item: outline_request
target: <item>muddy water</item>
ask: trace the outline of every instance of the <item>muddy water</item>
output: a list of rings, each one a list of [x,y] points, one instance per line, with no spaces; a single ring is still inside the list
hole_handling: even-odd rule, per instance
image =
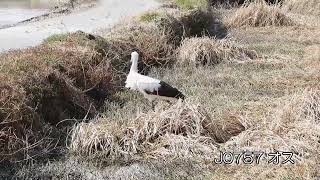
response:
[[[16,23],[32,17],[40,15],[46,13],[49,9],[54,7],[55,6],[59,3],[59,0],[10,0],[0,0],[0,27],[6,25],[8,25]]]

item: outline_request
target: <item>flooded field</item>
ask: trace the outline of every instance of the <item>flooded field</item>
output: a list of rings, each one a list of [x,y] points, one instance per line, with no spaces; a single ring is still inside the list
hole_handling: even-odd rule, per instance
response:
[[[2,26],[16,23],[32,17],[40,15],[45,13],[51,8],[52,8],[57,5],[60,1],[58,0],[6,0],[0,0],[0,27]]]

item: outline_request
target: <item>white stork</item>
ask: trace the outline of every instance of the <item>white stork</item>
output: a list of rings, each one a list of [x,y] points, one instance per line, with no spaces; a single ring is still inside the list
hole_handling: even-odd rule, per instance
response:
[[[156,98],[159,98],[164,100],[169,101],[176,99],[180,99],[184,100],[185,96],[177,89],[164,82],[157,79],[142,75],[138,73],[138,64],[139,54],[136,52],[132,52],[131,55],[131,63],[132,63],[129,74],[128,75],[125,83],[126,83],[125,87],[128,88],[132,90],[136,90],[142,93],[146,99],[147,98],[151,103],[153,108],[154,107],[153,102]]]

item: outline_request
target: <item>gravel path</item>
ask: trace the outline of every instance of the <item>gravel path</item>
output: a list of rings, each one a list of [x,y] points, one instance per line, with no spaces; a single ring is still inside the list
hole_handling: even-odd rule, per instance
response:
[[[59,33],[73,32],[79,30],[91,33],[98,29],[107,28],[129,16],[133,16],[145,11],[158,7],[160,4],[153,0],[101,0],[96,7],[79,12],[40,21],[16,26],[4,29],[0,29],[0,52],[6,51],[12,49],[25,48],[36,45],[42,42],[43,40],[51,35]]]

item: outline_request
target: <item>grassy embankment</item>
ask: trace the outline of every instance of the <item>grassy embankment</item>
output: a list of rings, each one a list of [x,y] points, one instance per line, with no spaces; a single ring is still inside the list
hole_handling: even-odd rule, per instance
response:
[[[273,179],[312,178],[318,177],[319,151],[319,140],[320,94],[319,90],[320,48],[319,36],[320,24],[315,17],[319,11],[317,1],[304,1],[305,5],[301,6],[292,0],[286,0],[283,5],[269,5],[260,2],[247,4],[230,10],[216,9],[209,11],[206,4],[195,5],[190,1],[176,1],[180,10],[173,8],[150,12],[135,18],[138,23],[130,24],[120,24],[102,38],[84,34],[58,35],[50,38],[40,46],[25,51],[15,51],[1,55],[1,85],[1,130],[1,149],[7,162],[47,158],[54,154],[67,152],[65,159],[44,165],[27,166],[18,172],[18,177],[45,177],[94,179],[113,178],[191,178],[199,177],[209,179],[256,177],[262,179]],[[128,61],[132,50],[137,50],[141,55],[140,69],[151,76],[160,78],[177,87],[188,96],[187,101],[170,105],[160,101],[153,112],[141,95],[123,89],[123,82],[129,66]],[[257,165],[216,165],[211,161],[222,151],[238,152],[244,150],[251,150],[273,152],[277,150],[294,152],[296,164],[279,166],[262,162]],[[190,10],[195,6],[205,7],[204,10]],[[66,136],[68,150],[64,147]],[[301,22],[301,16],[308,20]],[[32,168],[33,172],[26,173]]]

